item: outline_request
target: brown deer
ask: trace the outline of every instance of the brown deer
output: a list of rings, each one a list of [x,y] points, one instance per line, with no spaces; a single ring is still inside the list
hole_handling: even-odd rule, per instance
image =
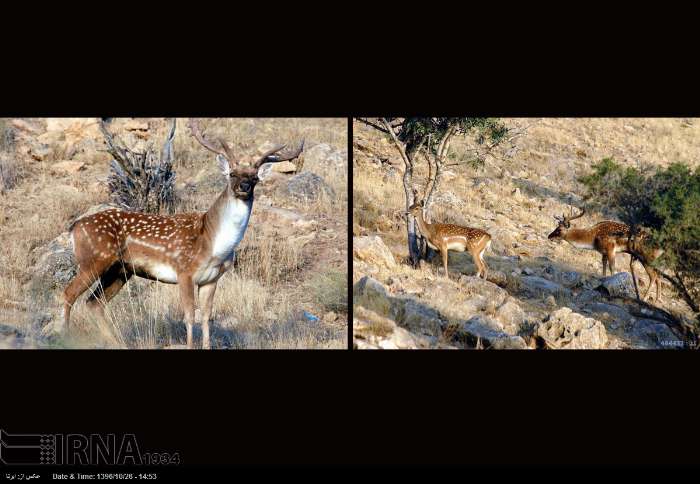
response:
[[[584,208],[580,213],[574,216],[572,211],[570,216],[554,217],[558,222],[556,229],[548,236],[548,240],[565,240],[575,247],[581,249],[594,250],[602,254],[603,276],[606,277],[606,266],[609,267],[611,275],[615,273],[615,258],[617,253],[626,253],[631,255],[630,264],[630,270],[634,278],[634,271],[632,265],[635,259],[640,261],[649,277],[649,285],[643,299],[646,298],[653,284],[656,283],[656,300],[658,300],[659,290],[658,274],[650,264],[664,253],[663,249],[651,247],[646,238],[636,238],[632,236],[632,232],[629,226],[623,223],[611,221],[603,221],[591,227],[585,228],[571,228],[570,222],[581,217],[586,213]]]
[[[64,290],[64,309],[65,331],[69,329],[71,308],[80,295],[99,280],[98,288],[89,296],[87,304],[104,320],[104,305],[113,298],[133,275],[170,284],[178,284],[187,328],[187,348],[193,348],[192,337],[195,316],[195,288],[203,311],[201,316],[203,347],[210,348],[209,322],[217,281],[232,266],[235,252],[245,233],[251,214],[258,171],[263,164],[295,159],[302,153],[304,143],[287,156],[278,153],[286,146],[279,146],[265,153],[250,166],[243,166],[238,163],[230,145],[222,139],[210,140],[203,135],[196,120],[190,120],[189,125],[192,135],[206,149],[216,153],[220,168],[227,181],[226,187],[205,213],[188,213],[171,216],[111,209],[78,219],[69,229],[79,271]],[[103,125],[104,136],[111,136]]]
[[[491,236],[486,232],[480,229],[460,226],[452,224],[432,223],[426,223],[423,214],[423,201],[412,204],[407,212],[415,217],[421,232],[430,247],[441,252],[446,277],[448,277],[448,251],[452,250],[459,252],[469,251],[477,268],[477,276],[486,279],[488,268],[483,259],[484,252],[490,246]]]

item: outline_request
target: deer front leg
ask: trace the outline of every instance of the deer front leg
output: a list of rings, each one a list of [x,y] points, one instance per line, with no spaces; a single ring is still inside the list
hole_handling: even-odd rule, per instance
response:
[[[193,348],[193,327],[195,316],[194,286],[192,277],[188,275],[189,276],[178,277],[178,283],[180,290],[180,295],[184,312],[185,321],[187,328],[187,348],[189,349]]]
[[[603,277],[606,277],[606,267],[608,263],[607,255],[604,253],[602,253],[602,259],[603,273]]]
[[[210,349],[210,340],[209,321],[211,316],[214,296],[216,290],[217,282],[214,282],[206,285],[199,286],[199,303],[201,308],[202,326],[203,349]]]
[[[616,256],[614,247],[609,249],[608,250],[607,257],[611,275],[615,275],[616,271],[615,266],[615,258]]]
[[[449,279],[448,268],[448,251],[446,247],[441,246],[440,249],[441,254],[446,278]]]

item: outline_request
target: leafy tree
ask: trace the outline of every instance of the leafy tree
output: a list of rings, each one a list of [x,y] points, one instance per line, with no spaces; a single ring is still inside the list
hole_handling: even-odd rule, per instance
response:
[[[489,151],[507,139],[509,130],[496,118],[448,117],[407,117],[403,118],[358,118],[359,121],[390,136],[404,163],[403,184],[406,202],[406,211],[414,202],[423,200],[425,214],[430,209],[433,195],[439,186],[443,169],[445,165],[453,137],[461,135],[472,135],[478,148],[463,163],[476,168],[482,166]],[[407,236],[410,260],[415,266],[421,258],[425,244],[417,232],[417,225],[413,215],[407,215]],[[428,179],[421,197],[414,188],[414,170],[421,154],[428,165]]]
[[[700,324],[700,168],[693,170],[685,164],[675,163],[663,169],[623,167],[611,158],[607,158],[592,166],[592,173],[579,179],[588,190],[586,197],[594,208],[611,208],[620,219],[634,228],[645,228],[650,233],[651,243],[664,249],[664,255],[653,264],[664,278],[668,280],[697,315]],[[668,274],[658,269],[660,265],[672,270]]]

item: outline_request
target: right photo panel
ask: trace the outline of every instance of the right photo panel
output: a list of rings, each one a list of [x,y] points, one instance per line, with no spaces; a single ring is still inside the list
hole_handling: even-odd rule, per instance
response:
[[[695,349],[700,319],[700,170],[697,155],[700,150],[700,118],[491,118],[467,117],[353,118],[353,349]]]

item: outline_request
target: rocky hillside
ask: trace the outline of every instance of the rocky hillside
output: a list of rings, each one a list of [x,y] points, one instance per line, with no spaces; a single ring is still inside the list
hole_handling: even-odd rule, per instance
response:
[[[345,119],[257,119],[203,119],[202,124],[209,135],[219,135],[230,141],[243,162],[279,143],[295,143],[306,137],[306,149],[299,160],[263,167],[249,228],[240,248],[235,268],[220,280],[215,299],[211,341],[214,348],[343,348],[347,346],[347,128]],[[99,329],[80,297],[76,305],[70,335],[60,334],[61,292],[76,270],[66,227],[78,216],[108,208],[112,202],[107,183],[110,159],[96,118],[0,119],[0,247],[0,264],[4,267],[0,282],[0,347],[102,347],[157,348],[181,347],[185,330],[176,287],[134,278],[107,307],[109,327]],[[174,148],[176,212],[205,211],[226,185],[213,156],[189,136],[185,119],[178,119]],[[160,149],[168,127],[164,119],[112,119],[108,127],[136,152],[151,143]],[[199,324],[195,327],[195,341],[200,344]]]
[[[467,157],[465,141],[455,141],[450,163],[431,210],[431,220],[486,229],[494,239],[484,258],[491,270],[487,282],[474,278],[475,267],[468,253],[449,252],[450,279],[445,279],[439,256],[415,270],[407,264],[406,228],[400,212],[405,209],[402,182],[402,163],[389,138],[363,124],[354,122],[353,219],[354,346],[358,348],[664,348],[678,348],[684,328],[672,323],[666,312],[682,320],[691,317],[686,306],[664,282],[657,308],[635,302],[631,276],[627,271],[603,279],[600,254],[546,239],[556,225],[554,217],[582,204],[582,190],[576,179],[590,170],[591,164],[609,156],[624,164],[667,164],[678,160],[695,167],[700,145],[700,121],[693,119],[504,119],[506,124],[525,133],[511,146],[488,158],[484,168],[476,170],[455,164]],[[607,218],[608,214],[591,212],[571,224],[585,227]],[[618,255],[617,270],[629,271],[629,255]],[[428,170],[420,165],[416,178],[420,192]],[[634,269],[644,286],[648,279],[639,264]]]

